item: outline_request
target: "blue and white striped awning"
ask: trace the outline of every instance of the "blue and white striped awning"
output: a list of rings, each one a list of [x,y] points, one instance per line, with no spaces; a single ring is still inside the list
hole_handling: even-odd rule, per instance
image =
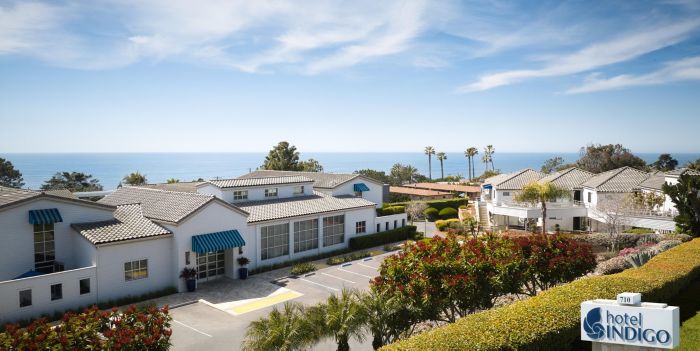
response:
[[[486,184],[481,187],[484,189],[491,189],[493,188],[491,184]]]
[[[219,251],[231,248],[245,246],[245,241],[237,230],[230,230],[225,231],[192,236],[192,251],[199,253],[203,253]]]
[[[362,183],[356,183],[358,184],[354,184],[354,191],[357,192],[363,192],[370,191],[370,190],[366,184]]]
[[[52,209],[29,210],[29,223],[34,224],[48,224],[60,222],[63,222],[62,218],[57,208],[51,208]]]

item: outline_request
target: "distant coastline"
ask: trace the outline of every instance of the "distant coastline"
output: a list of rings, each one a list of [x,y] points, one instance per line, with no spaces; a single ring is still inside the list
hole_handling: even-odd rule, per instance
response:
[[[115,188],[123,176],[131,172],[136,171],[146,174],[149,182],[163,182],[170,177],[186,181],[199,178],[210,179],[217,177],[230,178],[239,176],[260,167],[267,152],[231,153],[223,152],[199,153],[192,153],[0,153],[0,157],[8,159],[23,175],[27,188],[37,189],[57,171],[77,171],[92,174],[107,189]],[[313,158],[319,160],[326,172],[349,173],[359,169],[374,169],[388,172],[394,163],[410,164],[417,168],[421,174],[428,174],[427,157],[419,152],[307,152],[300,155],[302,159]],[[557,156],[562,157],[568,162],[574,162],[579,158],[579,153],[518,153],[497,151],[494,157],[495,168],[507,172],[529,167],[538,169],[546,159]],[[462,153],[448,152],[444,167],[445,175],[466,175],[467,161]],[[677,159],[680,165],[700,158],[700,153],[673,153],[673,157]],[[659,153],[635,153],[649,163],[657,159]],[[439,162],[433,160],[433,176],[439,176],[440,172]],[[484,169],[483,163],[477,161],[475,172],[480,175]]]

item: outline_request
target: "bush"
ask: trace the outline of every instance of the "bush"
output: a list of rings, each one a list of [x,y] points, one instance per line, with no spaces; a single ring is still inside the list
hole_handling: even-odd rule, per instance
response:
[[[452,218],[456,218],[458,216],[458,212],[455,208],[447,207],[439,211],[438,216],[444,219]]]
[[[636,269],[629,269],[613,275],[584,278],[571,283],[544,291],[536,296],[504,307],[466,316],[456,322],[387,346],[384,350],[413,350],[436,349],[465,350],[551,350],[574,349],[580,338],[580,303],[586,300],[597,299],[614,299],[617,294],[626,291],[642,292],[644,301],[655,302],[666,302],[695,280],[700,276],[700,238],[682,244],[654,257],[643,267]]]
[[[423,214],[431,220],[435,219],[437,216],[439,211],[435,208],[431,207],[427,207],[423,212]]]
[[[610,259],[606,261],[599,263],[595,270],[595,273],[601,275],[608,275],[621,272],[629,268],[632,268],[632,264],[623,256],[619,256]]]
[[[460,205],[459,204],[458,209],[466,209],[469,207],[466,205]]]
[[[295,276],[299,276],[317,270],[317,266],[312,263],[307,262],[305,263],[300,263],[293,266],[292,266],[291,270],[291,274]]]
[[[396,206],[406,206],[411,203],[425,203],[428,207],[432,207],[437,209],[438,211],[442,209],[447,207],[456,208],[461,205],[466,205],[468,200],[466,200],[463,198],[451,198],[453,199],[448,199],[425,201],[413,201],[403,202],[387,203],[383,204],[383,207]]]
[[[618,256],[625,256],[638,253],[640,250],[637,248],[626,248],[619,251]]]
[[[384,207],[376,209],[377,215],[378,216],[384,216],[398,214],[405,213],[406,211],[406,207],[404,206],[387,206],[389,207]]]
[[[385,244],[397,242],[409,239],[415,239],[416,227],[408,225],[407,226],[383,232],[353,237],[349,239],[349,248],[352,250],[357,250],[380,246]]]
[[[692,240],[693,237],[686,234],[675,233],[671,234],[668,234],[664,235],[662,240],[678,240],[682,242],[686,242]]]
[[[452,218],[454,219],[440,220],[435,221],[435,225],[438,230],[440,231],[444,231],[449,227],[451,223],[458,222],[459,222],[459,219],[458,219]]]
[[[640,234],[622,233],[617,235],[617,245],[618,249],[622,249],[626,248],[635,247],[640,244],[645,243],[656,243],[662,240],[666,236],[658,234]],[[611,242],[610,235],[606,233],[594,233],[592,234],[577,235],[573,238],[579,241],[586,242],[594,246],[602,246],[611,249]]]
[[[329,265],[336,265],[356,260],[368,257],[372,255],[366,251],[360,252],[355,252],[344,255],[329,257],[326,262]]]
[[[306,262],[309,262],[334,256],[349,252],[351,250],[347,248],[336,250],[316,255],[312,255],[289,261],[286,261],[270,265],[262,266],[258,267],[254,269],[249,272],[250,275],[257,274],[281,268],[293,266],[293,265]]]
[[[654,230],[649,229],[645,228],[631,228],[626,230],[625,229],[624,233],[639,234],[645,234],[654,233]]]

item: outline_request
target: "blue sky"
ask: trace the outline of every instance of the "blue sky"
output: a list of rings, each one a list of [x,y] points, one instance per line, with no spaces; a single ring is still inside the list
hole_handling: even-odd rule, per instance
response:
[[[551,151],[574,152],[588,143],[621,143],[637,152],[700,152],[700,0],[578,2],[444,1],[131,1],[0,1],[0,152],[264,151],[280,140],[289,140],[303,151],[420,151],[426,144],[448,152],[492,143],[499,151]]]

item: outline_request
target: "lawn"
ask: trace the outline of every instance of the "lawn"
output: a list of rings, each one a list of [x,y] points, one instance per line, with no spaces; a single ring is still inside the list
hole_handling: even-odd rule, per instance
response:
[[[683,291],[681,295],[670,301],[669,305],[679,306],[681,314],[681,334],[680,338],[681,342],[680,346],[677,350],[690,351],[700,350],[700,312],[700,297],[700,282],[696,282]]]

